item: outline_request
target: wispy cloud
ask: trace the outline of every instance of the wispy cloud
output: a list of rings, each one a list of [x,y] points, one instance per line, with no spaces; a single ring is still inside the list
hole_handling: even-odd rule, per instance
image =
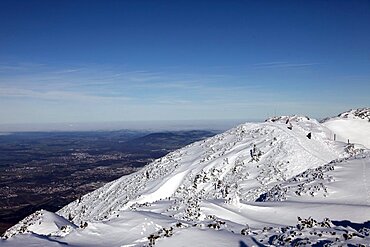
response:
[[[166,93],[178,95],[186,93],[200,93],[207,90],[216,90],[219,88],[218,84],[224,84],[225,80],[230,79],[230,76],[217,74],[195,74],[159,72],[155,72],[142,70],[127,71],[123,71],[116,69],[101,67],[88,67],[90,66],[67,68],[53,68],[45,66],[41,69],[33,70],[28,73],[7,73],[0,76],[0,94],[9,97],[30,97],[50,100],[54,96],[59,99],[65,96],[69,99],[84,99],[118,97],[125,98],[141,97],[140,95],[157,94],[161,95]],[[227,88],[234,88],[231,83]]]
[[[252,65],[257,69],[271,69],[286,68],[290,69],[290,68],[294,69],[295,68],[302,68],[315,66],[320,64],[318,63],[298,63],[284,62],[280,62],[278,61],[276,62],[259,63]]]
[[[265,85],[239,75],[215,73],[189,73],[169,71],[127,70],[116,68],[100,66],[73,66],[61,68],[44,66],[28,73],[17,73],[0,76],[0,97],[21,100],[33,99],[41,101],[51,101],[75,103],[80,106],[83,102],[97,104],[108,102],[107,107],[113,102],[121,102],[113,107],[149,107],[154,105],[174,108],[175,106],[198,108],[207,108],[248,106],[253,102],[282,101],[283,95],[278,95]]]
[[[5,116],[0,122],[6,123],[25,122],[97,121],[148,120],[191,119],[242,118],[264,118],[280,109],[288,109],[292,112],[314,105],[308,101],[315,101],[310,97],[305,99],[306,95],[281,85],[277,87],[272,84],[268,76],[264,82],[259,75],[268,73],[249,68],[244,74],[222,73],[218,70],[209,72],[169,71],[162,69],[156,71],[144,70],[131,70],[106,66],[60,66],[56,67],[41,65],[40,66],[19,68],[12,71],[9,67],[7,73],[0,73],[0,115]],[[294,64],[282,62],[256,64],[254,68],[296,68],[313,66],[313,64]]]
[[[0,97],[17,98],[31,98],[52,101],[93,101],[116,100],[123,100],[127,101],[132,98],[127,97],[123,97],[103,96],[93,95],[79,92],[61,91],[47,91],[43,92],[25,89],[6,87],[0,87]]]
[[[75,66],[54,68],[49,66],[43,66],[25,73],[11,73],[0,76],[0,99],[13,99],[19,102],[27,102],[30,98],[42,105],[43,101],[74,104],[75,111],[88,105],[94,106],[95,110],[100,109],[102,115],[122,109],[133,114],[140,112],[148,115],[163,114],[162,112],[176,112],[176,115],[181,115],[177,108],[187,111],[188,117],[198,112],[199,118],[204,114],[216,114],[217,109],[230,109],[230,114],[239,108],[262,107],[266,105],[272,105],[274,101],[283,104],[285,95],[277,95],[273,90],[262,83],[258,83],[245,76],[218,73],[191,73],[168,71],[128,70],[106,66]],[[150,110],[154,108],[158,109],[156,111]]]
[[[54,71],[51,73],[60,74],[66,74],[78,72],[83,71],[83,68],[80,68],[76,69],[66,69],[62,70]]]
[[[2,65],[0,62],[0,73],[6,73],[11,72],[9,73],[19,72],[23,72],[32,71],[36,69],[39,69],[45,66],[45,64],[37,63],[30,63],[24,62],[24,63],[6,64],[2,63]]]

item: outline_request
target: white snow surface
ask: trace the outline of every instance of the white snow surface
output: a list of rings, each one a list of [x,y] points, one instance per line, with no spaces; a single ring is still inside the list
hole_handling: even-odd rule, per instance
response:
[[[136,173],[119,178],[67,205],[55,214],[45,211],[35,213],[8,230],[0,242],[0,246],[62,246],[66,244],[73,246],[152,246],[198,246],[272,246],[304,243],[308,245],[328,243],[366,244],[370,243],[370,156],[365,135],[355,146],[333,140],[333,126],[327,123],[344,119],[330,119],[322,124],[311,118],[295,116],[284,116],[269,119],[263,123],[247,123],[205,140],[194,143],[156,160]],[[355,128],[357,132],[366,131],[366,125],[356,125],[357,121],[368,121],[363,119],[347,118],[349,129]],[[311,138],[306,137],[310,132]]]
[[[346,142],[349,140],[352,143],[361,144],[368,148],[369,150],[370,146],[370,123],[368,120],[358,119],[330,119],[322,124],[332,131],[334,137],[335,133],[337,141]]]
[[[351,143],[360,144],[364,146],[369,149],[370,147],[370,108],[362,108],[360,109],[352,110],[339,114],[337,117],[325,119],[322,124],[326,127],[332,131],[332,136],[336,135],[336,141],[346,142],[349,140]]]

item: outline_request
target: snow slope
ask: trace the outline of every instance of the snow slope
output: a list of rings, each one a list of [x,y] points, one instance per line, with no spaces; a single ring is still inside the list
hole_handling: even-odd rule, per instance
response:
[[[336,134],[337,141],[347,142],[348,140],[352,143],[361,144],[365,146],[366,148],[370,148],[370,108],[361,108],[363,109],[352,110],[339,114],[337,117],[325,119],[323,125],[328,128],[332,131],[332,135]]]
[[[336,143],[329,140],[326,132],[316,120],[294,122],[295,127],[291,130],[287,129],[285,123],[277,122],[268,122],[257,124],[245,124],[204,141],[195,143],[172,153],[154,162],[136,173],[112,182],[93,192],[82,197],[81,202],[75,201],[58,212],[66,218],[70,213],[74,222],[97,220],[108,218],[120,211],[171,197],[176,203],[171,202],[170,204],[180,204],[195,197],[203,199],[212,198],[229,198],[238,192],[243,200],[252,201],[274,184],[293,176],[308,168],[312,168],[326,163],[340,156],[341,149],[336,147]],[[249,153],[254,144],[262,153],[259,162],[252,161]],[[308,139],[306,136],[309,131],[314,132],[312,139]],[[192,217],[187,214],[182,217]]]
[[[32,243],[36,246],[57,246],[67,244],[73,246],[141,246],[155,244],[161,246],[223,246],[286,245],[301,243],[311,244],[325,241],[355,244],[370,242],[370,156],[368,150],[341,142],[333,141],[331,129],[313,119],[297,116],[283,116],[269,119],[262,123],[247,123],[203,141],[197,142],[169,154],[153,162],[137,172],[114,181],[68,205],[55,214],[44,211],[32,215],[8,230],[0,244],[6,246],[17,246],[27,243]]]

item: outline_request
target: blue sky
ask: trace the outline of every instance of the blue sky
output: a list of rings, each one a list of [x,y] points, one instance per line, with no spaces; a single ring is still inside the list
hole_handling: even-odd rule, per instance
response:
[[[304,114],[319,118],[337,114],[350,108],[370,106],[370,1],[153,1],[42,1],[38,0],[10,1],[1,0],[0,8],[0,124],[131,121],[164,120],[262,119],[275,114]]]

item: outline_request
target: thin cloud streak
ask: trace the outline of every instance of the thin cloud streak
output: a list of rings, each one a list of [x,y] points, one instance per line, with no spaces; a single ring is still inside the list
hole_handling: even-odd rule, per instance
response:
[[[268,69],[289,68],[287,69],[293,68],[291,69],[298,68],[310,67],[315,66],[320,64],[318,63],[297,63],[279,62],[266,62],[268,63],[263,63],[253,64],[253,66],[257,69]]]
[[[82,66],[78,67],[50,68],[44,65],[43,68],[27,73],[15,73],[0,77],[0,103],[8,107],[3,107],[0,112],[5,118],[4,122],[12,123],[28,121],[57,122],[68,120],[73,121],[103,121],[139,120],[202,119],[227,118],[237,118],[241,116],[252,117],[268,117],[266,113],[262,114],[261,109],[265,112],[272,113],[277,109],[282,108],[294,110],[303,108],[308,104],[302,104],[302,95],[298,93],[291,95],[292,89],[274,88],[247,74],[239,75],[213,73],[177,73],[173,72],[137,70],[129,71],[115,68]],[[313,99],[305,99],[305,103]]]
[[[8,88],[0,87],[0,97],[15,98],[31,98],[43,100],[54,101],[91,101],[114,100],[122,100],[127,101],[133,99],[128,97],[118,97],[91,95],[83,93],[64,91],[52,91],[40,92],[31,90],[15,88]]]
[[[16,89],[20,92],[23,90],[28,90],[28,95],[36,96],[35,92],[39,92],[38,96],[44,95],[46,91],[64,91],[73,92],[77,94],[88,95],[106,96],[119,94],[139,92],[143,90],[170,90],[181,93],[185,91],[189,91],[197,93],[212,91],[247,90],[253,90],[254,86],[246,88],[242,88],[234,85],[218,86],[227,80],[234,80],[230,75],[211,74],[207,75],[203,74],[181,74],[145,71],[144,70],[128,71],[121,72],[113,69],[97,68],[91,68],[87,67],[76,68],[54,69],[46,67],[41,71],[10,75],[0,77],[0,84],[3,88],[8,88],[7,92]],[[130,94],[121,96],[131,98]],[[9,98],[14,94],[9,94]]]
[[[173,111],[177,108],[191,107],[191,112],[204,111],[208,109],[231,107],[247,107],[251,102],[274,101],[280,102],[282,98],[261,84],[250,81],[247,77],[216,74],[177,73],[155,72],[143,70],[123,71],[113,68],[85,66],[53,69],[45,66],[41,72],[10,76],[0,78],[0,96],[4,99],[14,99],[20,102],[26,102],[30,99],[49,102],[51,101],[71,104],[75,105],[76,109],[81,108],[83,103],[96,104],[107,102],[98,108],[105,107],[107,112],[112,111],[113,108],[131,109],[140,107],[143,113],[155,105],[159,110],[162,106],[164,111]],[[240,83],[235,83],[238,79]]]

